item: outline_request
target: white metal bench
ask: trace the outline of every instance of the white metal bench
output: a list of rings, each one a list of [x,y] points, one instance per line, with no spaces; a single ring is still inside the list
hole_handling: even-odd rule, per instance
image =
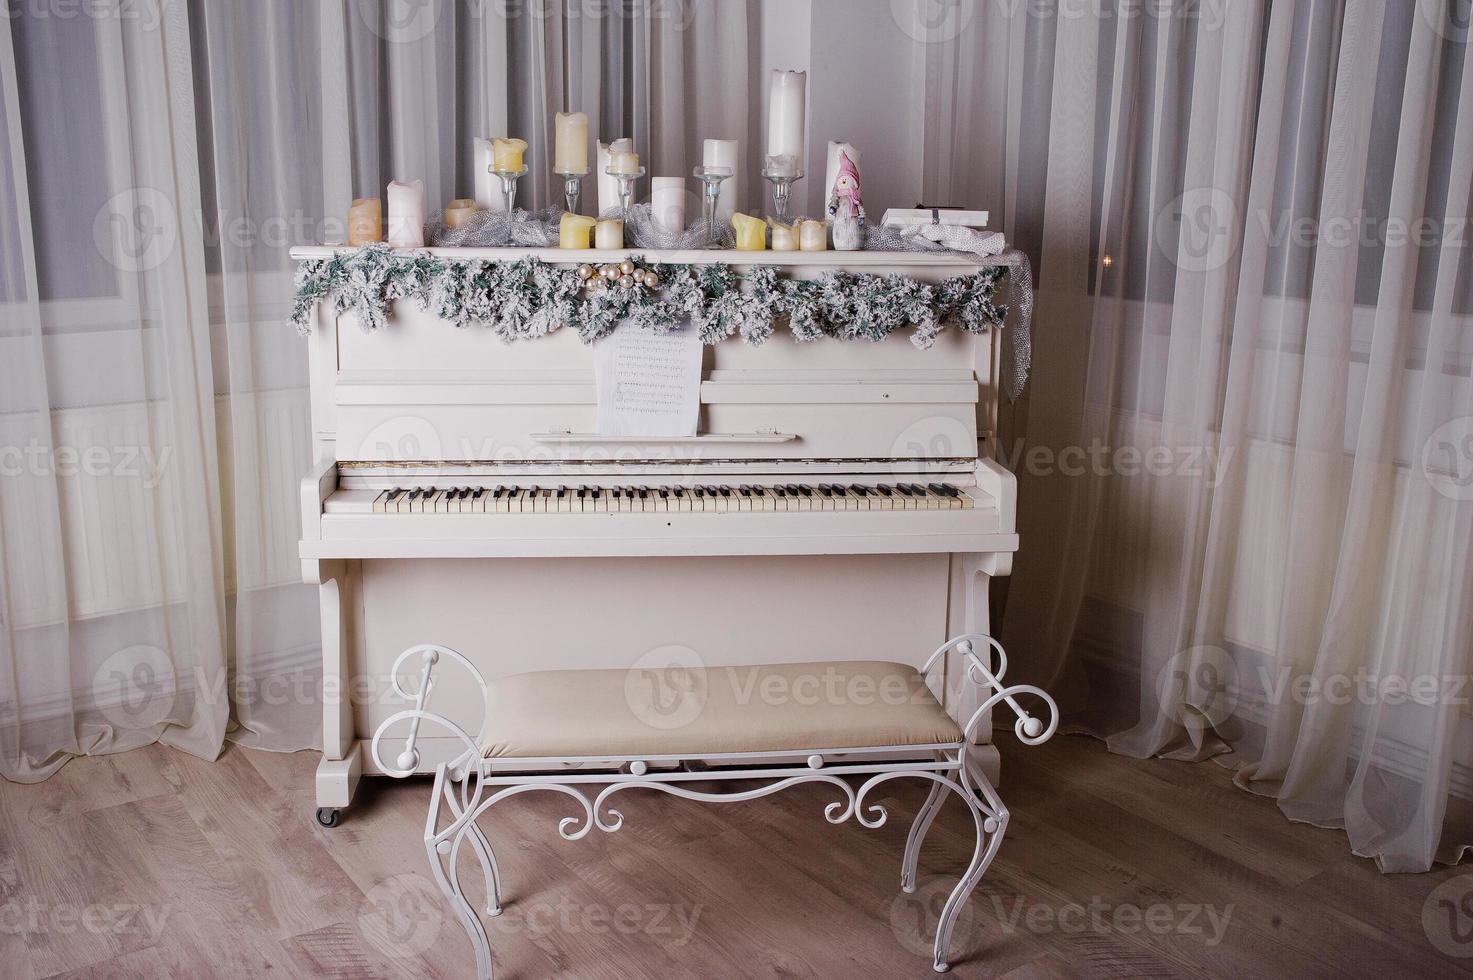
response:
[[[501,914],[502,894],[499,867],[477,820],[496,803],[522,793],[548,790],[572,798],[579,812],[560,821],[559,832],[567,840],[580,840],[595,827],[609,833],[621,828],[624,816],[608,804],[617,793],[641,787],[707,803],[754,800],[803,783],[828,783],[840,797],[824,809],[830,824],[854,819],[869,829],[885,824],[887,811],[866,799],[877,786],[896,778],[919,778],[933,785],[912,826],[902,862],[901,887],[914,891],[918,853],[948,789],[960,798],[974,817],[977,847],[943,908],[935,935],[933,967],[939,973],[948,970],[947,950],[958,913],[1001,845],[1009,815],[991,782],[970,754],[973,733],[1003,704],[1016,714],[1015,734],[1026,744],[1039,744],[1053,735],[1059,721],[1056,705],[1043,690],[1029,685],[1003,686],[1007,655],[992,637],[967,633],[937,648],[920,669],[901,663],[865,661],[712,668],[674,665],[652,678],[637,670],[545,671],[516,675],[489,685],[463,654],[431,643],[406,649],[394,662],[393,689],[413,705],[386,718],[371,740],[374,759],[386,775],[411,776],[420,761],[416,745],[422,720],[434,721],[454,734],[466,747],[454,760],[437,766],[423,840],[434,876],[472,938],[479,977],[492,977],[492,956],[487,931],[460,884],[459,857],[468,843],[484,874],[488,916]],[[486,717],[479,739],[425,706],[442,656],[468,670],[485,695]],[[962,658],[961,677],[990,693],[963,725],[950,717],[927,685],[951,652]],[[756,788],[726,793],[694,789],[692,784],[727,780],[765,780]],[[381,754],[385,737],[404,738],[402,751],[390,761]],[[1041,699],[1043,712],[1031,715],[1018,700],[1026,695]],[[418,688],[408,691],[400,682],[418,664]],[[389,736],[390,729],[407,724],[407,735]],[[833,682],[846,688],[833,697]]]

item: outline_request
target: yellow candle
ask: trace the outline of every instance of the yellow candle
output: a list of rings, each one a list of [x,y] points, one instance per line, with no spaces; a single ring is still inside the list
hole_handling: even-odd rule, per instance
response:
[[[443,217],[447,228],[457,228],[466,222],[478,209],[476,203],[473,199],[456,199],[449,202],[445,209]]]
[[[802,221],[799,233],[801,249],[805,251],[822,251],[827,249],[827,224],[823,221],[810,219]]]
[[[799,242],[798,223],[789,225],[769,219],[771,223],[771,249],[778,251],[793,251],[799,249]]]
[[[382,206],[380,198],[366,198],[353,200],[348,214],[347,223],[347,241],[350,247],[383,240],[382,216]]]
[[[499,138],[494,140],[492,144],[493,158],[493,169],[499,171],[519,171],[524,166],[523,155],[528,145],[526,141],[516,138]]]
[[[765,250],[767,225],[762,219],[740,213],[734,213],[731,218],[736,237],[736,249],[753,251]]]
[[[554,172],[582,175],[588,173],[588,117],[584,112],[568,113],[556,113],[555,127]]]
[[[576,214],[564,213],[561,218],[559,228],[559,247],[566,249],[586,249],[590,247],[590,238],[595,226],[598,222],[594,217]]]
[[[624,241],[624,222],[620,219],[598,220],[595,231],[595,246],[600,249],[619,249],[623,247]]]

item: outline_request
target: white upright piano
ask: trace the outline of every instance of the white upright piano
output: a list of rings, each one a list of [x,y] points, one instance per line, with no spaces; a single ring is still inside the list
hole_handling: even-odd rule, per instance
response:
[[[608,439],[596,434],[593,351],[570,329],[507,345],[486,329],[460,329],[399,300],[385,329],[369,332],[321,302],[311,312],[308,339],[315,462],[301,489],[303,577],[319,587],[326,696],[316,802],[329,814],[349,804],[361,774],[377,774],[365,741],[383,719],[405,705],[392,691],[388,670],[398,652],[420,642],[436,642],[464,652],[488,679],[533,669],[632,666],[662,648],[683,647],[708,665],[885,658],[934,648],[960,632],[987,632],[989,580],[1010,572],[1016,537],[1016,479],[994,459],[1001,341],[997,331],[975,336],[948,325],[928,351],[916,348],[905,331],[882,341],[796,341],[782,328],[758,348],[736,337],[704,350],[699,434],[690,438]],[[562,251],[555,249],[432,249],[455,258],[537,258],[572,265],[641,256],[650,262],[772,264],[795,277],[815,277],[827,270],[904,274],[931,282],[977,270],[979,261],[956,253]],[[436,690],[437,709],[474,733],[484,707],[470,689]],[[455,742],[424,732],[419,765],[426,773],[456,753]],[[963,720],[971,708],[949,677],[943,702]],[[328,247],[298,247],[293,259],[329,258]],[[983,753],[995,780],[997,753]]]

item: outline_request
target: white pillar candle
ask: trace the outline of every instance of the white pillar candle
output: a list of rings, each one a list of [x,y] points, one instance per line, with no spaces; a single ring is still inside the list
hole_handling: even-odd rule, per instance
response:
[[[624,222],[619,219],[607,219],[598,221],[595,230],[595,248],[600,249],[621,249],[624,245]]]
[[[791,158],[790,162],[779,163],[778,168],[794,173],[802,166],[804,151],[806,72],[773,69],[770,75],[767,157]]]
[[[679,233],[685,229],[685,180],[679,177],[653,177],[652,182],[652,210],[656,222],[668,232]]]
[[[483,210],[506,211],[506,202],[500,180],[491,173],[493,158],[492,139],[474,138],[475,198],[477,205]]]
[[[726,167],[732,171],[732,177],[721,182],[721,191],[716,214],[718,221],[728,221],[738,208],[739,194],[738,141],[733,139],[704,139],[702,165],[708,167]]]
[[[386,239],[389,245],[398,248],[416,248],[424,246],[423,228],[424,224],[424,185],[422,180],[417,179],[411,182],[391,181],[387,188],[388,213]]]
[[[560,113],[555,116],[555,131],[554,172],[585,175],[588,171],[588,117],[584,112]]]
[[[827,157],[825,183],[822,189],[824,207],[826,208],[829,199],[833,192],[834,184],[837,178],[839,163],[839,154],[842,150],[858,168],[860,164],[860,157],[856,148],[851,143],[840,141],[829,141],[827,149]]]

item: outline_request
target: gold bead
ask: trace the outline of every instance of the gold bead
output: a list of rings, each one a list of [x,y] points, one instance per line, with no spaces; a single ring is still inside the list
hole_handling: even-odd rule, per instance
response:
[[[634,279],[632,275],[626,274],[620,276],[617,281],[619,286],[626,288],[631,288],[634,284]]]
[[[604,279],[611,281],[617,278],[620,274],[617,266],[612,264],[603,266],[600,271]]]
[[[620,263],[619,268],[620,272],[624,275],[632,275],[635,271],[635,265],[631,260],[625,259]]]

